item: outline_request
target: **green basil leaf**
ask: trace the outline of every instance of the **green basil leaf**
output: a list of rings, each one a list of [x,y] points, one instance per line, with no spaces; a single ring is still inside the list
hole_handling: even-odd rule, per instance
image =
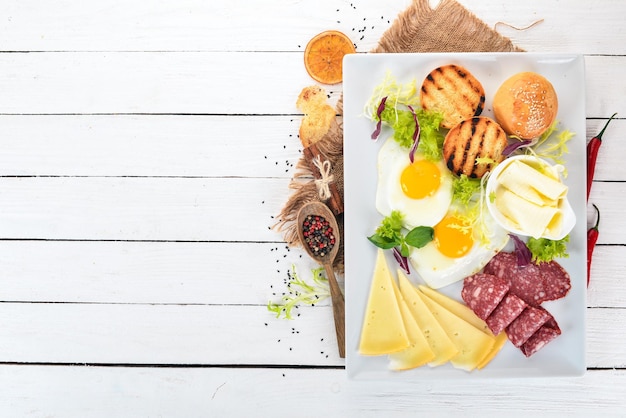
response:
[[[383,237],[378,234],[375,234],[369,237],[368,236],[368,240],[374,244],[376,246],[382,249],[391,249],[395,247],[401,243],[397,239],[391,240]]]
[[[405,240],[407,244],[417,248],[421,248],[433,240],[434,236],[434,230],[432,227],[422,226],[418,226],[410,231],[406,236]]]

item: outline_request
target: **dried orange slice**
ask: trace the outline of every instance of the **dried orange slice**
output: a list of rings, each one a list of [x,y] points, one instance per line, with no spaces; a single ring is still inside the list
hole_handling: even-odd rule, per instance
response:
[[[321,33],[312,38],[307,45],[304,54],[304,59],[305,67],[309,75],[315,80],[324,84],[336,84],[342,82],[342,62],[344,55],[351,53],[355,53],[355,47],[349,37],[338,31],[330,30]]]

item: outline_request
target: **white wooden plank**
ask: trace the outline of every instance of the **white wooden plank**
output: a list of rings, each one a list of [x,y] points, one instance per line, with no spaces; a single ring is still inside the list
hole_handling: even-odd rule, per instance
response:
[[[0,139],[0,176],[46,175],[51,176],[190,176],[214,177],[221,176],[268,177],[291,177],[301,153],[301,143],[297,137],[302,116],[202,116],[88,115],[0,115],[0,125],[2,132]],[[622,158],[620,136],[626,129],[626,120],[616,118],[607,129],[599,155],[595,180],[612,181],[626,179],[626,165],[621,163]],[[610,114],[604,119],[588,119],[586,138],[591,138],[599,132]]]
[[[117,0],[108,0],[96,6],[75,1],[66,1],[64,7],[52,8],[46,14],[20,2],[9,2],[5,7],[10,19],[1,27],[0,36],[12,41],[6,50],[113,50],[121,51],[170,50],[200,50],[225,51],[276,50],[281,51],[302,48],[315,33],[330,28],[350,33],[354,27],[354,41],[365,50],[371,49],[395,16],[410,3],[406,0],[395,0],[382,3],[371,0],[350,3],[326,0],[313,3],[278,0],[265,0],[255,7],[242,0],[227,2],[208,2],[199,0],[165,1],[149,5],[141,1],[124,2]],[[367,32],[357,32],[365,25]]]
[[[263,306],[233,305],[229,306],[213,305],[90,304],[44,303],[38,304],[16,303],[0,303],[0,312],[3,322],[0,332],[0,357],[3,362],[90,363],[133,364],[260,365],[343,365],[343,360],[338,357],[331,307],[300,308],[301,316],[294,320],[278,319]]]
[[[624,307],[626,299],[626,290],[623,282],[624,266],[624,261],[626,258],[626,247],[622,245],[616,246],[607,246],[600,245],[595,248],[593,255],[591,271],[591,278],[587,294],[587,303],[589,307]],[[601,234],[611,227],[602,227]]]
[[[467,416],[494,416],[507,411],[515,415],[556,416],[595,416],[600,408],[604,416],[619,416],[623,414],[623,390],[626,374],[623,370],[588,371],[584,377],[573,379],[534,379],[474,382],[470,385],[461,381],[432,381],[408,385],[388,382],[356,382],[347,380],[344,370],[276,369],[119,368],[87,367],[11,366],[0,371],[0,409],[9,416],[83,416],[109,418],[113,416],[183,416],[187,417],[228,416],[318,417],[398,417],[413,416],[425,411],[433,417],[463,414]]]
[[[293,320],[276,319],[264,306],[105,304],[44,303],[35,304],[19,303],[1,303],[0,309],[3,325],[0,329],[0,358],[5,362],[122,364],[269,365],[342,365],[345,360],[338,358],[331,308],[327,306],[300,308],[301,315]],[[625,335],[617,331],[626,319],[626,309],[590,308],[587,314],[587,366],[591,368],[622,368],[626,367]]]
[[[298,113],[294,103],[302,88],[315,83],[305,72],[301,53],[259,52],[147,52],[143,53],[67,52],[68,53],[0,54],[0,66],[4,69],[0,76],[0,114],[76,114],[102,113],[199,114],[290,114]],[[605,118],[615,112],[626,114],[626,84],[619,70],[626,65],[626,56],[587,56],[586,60],[587,116]],[[341,95],[341,85],[327,87],[333,102]]]
[[[4,274],[0,290],[0,300],[15,302],[52,302],[182,304],[264,305],[269,301],[279,302],[282,294],[288,291],[285,282],[294,269],[297,275],[308,283],[313,283],[311,270],[318,266],[298,248],[290,249],[283,243],[196,243],[174,242],[28,241],[0,241],[0,265]],[[326,300],[319,305],[329,305]]]
[[[0,221],[2,225],[0,236],[4,238],[126,240],[250,241],[277,241],[277,233],[269,228],[276,223],[276,218],[288,194],[288,179],[197,178],[111,178],[37,177],[15,178],[4,177],[0,181]]]
[[[0,120],[0,150],[0,175],[7,176],[43,175],[48,176],[154,176],[159,177],[178,176],[227,177],[290,177],[300,156],[302,146],[298,138],[301,116],[195,116],[85,115],[40,116],[26,115],[1,115]]]
[[[310,271],[317,265],[303,255],[302,249],[289,249],[285,244],[269,243],[222,243],[59,241],[0,241],[0,265],[4,274],[0,288],[1,300],[15,302],[44,302],[196,304],[262,305],[270,300],[278,302],[282,293],[287,290],[284,283],[293,266],[302,279],[310,283],[312,278]],[[626,288],[623,284],[623,261],[626,257],[626,246],[598,246],[595,251],[588,297],[588,307],[626,307]],[[325,306],[329,302],[323,301],[319,305]]]
[[[277,241],[277,233],[270,229],[290,193],[287,179],[225,178],[151,178],[28,177],[21,178],[4,177],[0,181],[0,237],[20,239],[160,240],[213,241]],[[590,198],[602,211],[602,233],[598,242],[605,244],[624,244],[624,236],[621,232],[626,228],[626,220],[622,215],[626,194],[624,182],[595,182]],[[590,211],[588,223],[594,222]]]
[[[350,3],[327,0],[315,2],[289,2],[282,0],[264,0],[260,7],[251,7],[243,1],[217,3],[198,0],[179,2],[167,1],[150,4],[137,0],[126,2],[115,0],[102,1],[95,5],[78,1],[65,1],[62,7],[42,8],[33,4],[12,0],[3,3],[4,24],[0,26],[0,36],[3,40],[3,50],[19,51],[98,50],[136,51],[157,50],[196,50],[203,51],[266,50],[291,51],[302,48],[314,34],[327,29],[339,29],[349,34],[361,52],[370,50],[395,18],[410,2],[406,0],[381,1],[369,0]],[[609,54],[624,51],[621,18],[626,11],[624,3],[616,0],[603,3],[603,7],[594,7],[593,3],[583,0],[570,1],[566,8],[558,1],[531,0],[521,3],[486,2],[478,0],[463,0],[460,2],[492,28],[498,22],[505,22],[518,27],[524,27],[540,19],[545,21],[528,30],[520,31],[501,25],[496,29],[522,47],[532,51],[555,51]],[[262,7],[263,19],[257,18]]]

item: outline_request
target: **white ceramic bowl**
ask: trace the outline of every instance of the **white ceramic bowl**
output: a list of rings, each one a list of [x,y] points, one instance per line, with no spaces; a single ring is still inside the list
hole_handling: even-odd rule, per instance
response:
[[[502,214],[495,204],[489,197],[493,191],[497,188],[499,175],[514,161],[519,160],[535,165],[539,164],[547,167],[556,177],[562,180],[563,165],[553,165],[546,161],[537,157],[529,155],[518,155],[506,159],[502,162],[491,172],[486,185],[487,206],[489,211],[496,221],[505,229],[512,233],[523,236],[531,236],[527,232],[519,229],[507,218]],[[559,233],[552,235],[546,234],[541,236],[541,238],[547,238],[553,240],[560,240],[570,233],[576,222],[576,216],[566,196],[560,201],[559,208],[563,213],[561,229]]]

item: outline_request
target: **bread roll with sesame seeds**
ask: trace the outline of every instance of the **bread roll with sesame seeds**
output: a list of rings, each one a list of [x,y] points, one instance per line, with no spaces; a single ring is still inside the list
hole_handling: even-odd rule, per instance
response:
[[[549,128],[555,120],[558,110],[558,101],[556,92],[552,84],[542,75],[532,72],[522,72],[514,75],[505,81],[499,88],[494,96],[493,107],[495,119],[508,134],[527,140],[537,138]]]

